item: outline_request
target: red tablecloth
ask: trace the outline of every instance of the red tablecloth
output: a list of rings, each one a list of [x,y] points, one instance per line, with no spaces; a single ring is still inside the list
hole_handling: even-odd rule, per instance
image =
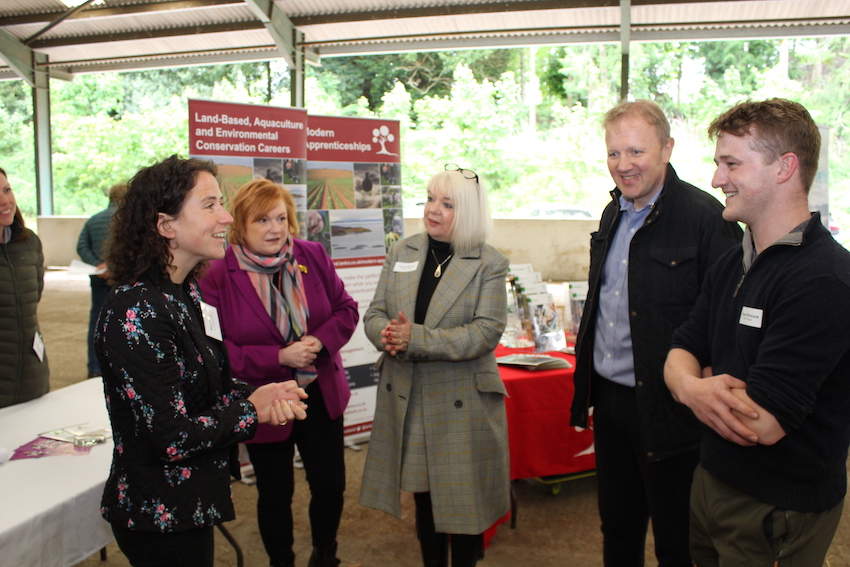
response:
[[[514,367],[500,366],[499,370],[509,396],[506,400],[506,407],[509,435],[511,470],[511,479],[566,475],[595,469],[595,456],[592,430],[579,430],[569,425],[571,404],[573,397],[573,369],[562,369],[530,371]],[[524,351],[499,346],[495,353],[497,357]],[[575,356],[555,352],[547,354],[561,357],[575,365]]]
[[[592,430],[580,430],[569,425],[570,411],[574,389],[573,379],[574,368],[530,371],[510,366],[500,366],[499,371],[509,396],[506,400],[506,407],[509,435],[511,480],[517,479],[567,475],[595,470],[595,448]],[[484,533],[484,547],[488,547],[500,524],[507,522],[511,516],[509,512]],[[500,345],[495,352],[496,358],[510,354],[533,351],[531,349],[511,349]],[[555,352],[546,353],[563,358],[575,365],[575,356]]]

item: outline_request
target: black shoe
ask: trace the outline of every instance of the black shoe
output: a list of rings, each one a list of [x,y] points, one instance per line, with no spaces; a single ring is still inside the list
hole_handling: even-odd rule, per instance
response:
[[[337,544],[335,541],[333,544],[321,547],[314,547],[307,567],[336,567],[340,565],[341,561],[336,556]]]

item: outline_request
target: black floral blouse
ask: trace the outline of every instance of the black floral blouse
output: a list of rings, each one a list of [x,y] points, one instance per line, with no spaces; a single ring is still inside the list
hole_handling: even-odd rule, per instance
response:
[[[234,519],[229,477],[238,475],[237,442],[252,438],[258,425],[256,409],[247,399],[253,388],[232,378],[223,344],[205,334],[200,311],[200,293],[196,282],[191,277],[182,285],[168,283],[157,287],[147,278],[132,285],[115,286],[106,300],[96,329],[95,344],[103,375],[106,402],[114,437],[114,450],[110,474],[104,490],[101,513],[107,521],[122,527],[148,532],[183,531]]]

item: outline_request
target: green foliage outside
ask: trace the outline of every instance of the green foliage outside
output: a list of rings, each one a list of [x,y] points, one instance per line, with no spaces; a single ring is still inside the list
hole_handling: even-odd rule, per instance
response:
[[[325,59],[323,66],[308,68],[306,98],[310,113],[400,119],[405,203],[421,202],[428,177],[450,162],[475,170],[489,189],[494,216],[513,216],[535,202],[587,207],[596,217],[607,202],[612,185],[606,163],[600,118],[619,98],[620,56],[618,45],[577,45],[543,48],[414,53]],[[850,37],[792,40],[633,44],[631,52],[630,97],[656,100],[670,116],[675,140],[673,163],[681,177],[721,197],[710,185],[713,169],[713,146],[704,131],[710,120],[737,101],[781,96],[801,101],[820,124],[829,126],[830,208],[850,243],[850,166],[847,159],[850,130],[846,101],[850,99]],[[51,82],[54,212],[60,215],[87,215],[106,206],[105,191],[114,183],[127,180],[140,167],[173,153],[188,154],[187,99],[192,98],[289,106],[289,76],[282,61],[82,76],[71,82]],[[21,81],[0,82],[2,167],[7,170],[24,216],[34,218],[36,210],[31,94]]]

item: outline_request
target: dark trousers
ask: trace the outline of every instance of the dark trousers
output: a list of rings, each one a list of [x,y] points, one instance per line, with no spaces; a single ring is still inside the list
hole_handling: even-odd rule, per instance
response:
[[[307,388],[309,409],[306,420],[294,422],[291,436],[284,442],[251,444],[246,445],[256,477],[258,493],[258,525],[263,543],[272,565],[285,564],[294,560],[293,518],[291,508],[294,485],[293,456],[296,443],[302,460],[311,494],[309,509],[313,547],[325,547],[335,543],[343,508],[343,495],[345,488],[345,473],[343,427],[343,417],[331,420],[327,412],[318,382],[314,380]]]
[[[656,556],[660,567],[691,567],[688,545],[689,535],[689,507],[690,489],[694,471],[699,461],[698,450],[652,462],[648,461],[641,434],[635,388],[619,385],[596,375],[593,382],[594,422],[594,434],[596,449],[599,511],[602,523],[604,563],[606,567],[640,567],[644,565],[646,536],[649,518],[652,520]]]
[[[427,493],[414,493],[414,500],[416,508],[416,525],[422,553],[424,567],[448,567],[449,545],[451,549],[451,567],[474,567],[479,559],[483,558],[483,535],[452,534],[438,533],[435,528],[431,495]]]
[[[177,532],[140,532],[112,525],[112,530],[119,548],[133,567],[214,567],[214,527],[206,527]]]
[[[95,276],[91,278],[91,298],[90,317],[88,335],[88,360],[87,367],[89,376],[99,376],[101,373],[99,362],[97,359],[94,348],[94,333],[101,308],[107,297],[111,287],[101,278]]]

